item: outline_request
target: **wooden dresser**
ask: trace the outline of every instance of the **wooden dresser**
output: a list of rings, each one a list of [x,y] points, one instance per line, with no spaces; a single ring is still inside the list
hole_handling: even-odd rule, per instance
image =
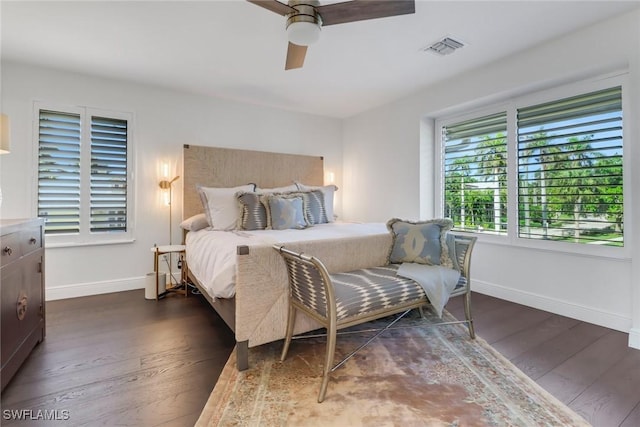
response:
[[[3,390],[36,345],[45,338],[44,262],[43,219],[2,219],[0,223],[0,249],[1,267],[0,290],[1,303],[0,336],[1,367],[0,376]]]

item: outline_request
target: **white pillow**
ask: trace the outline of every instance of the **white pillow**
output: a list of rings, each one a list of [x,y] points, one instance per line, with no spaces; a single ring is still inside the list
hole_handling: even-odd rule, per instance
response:
[[[304,184],[295,182],[297,186],[300,191],[305,191],[320,190],[324,194],[325,208],[327,218],[329,222],[335,222],[334,209],[334,194],[338,189],[338,187],[334,185],[320,186],[308,186]]]
[[[180,223],[180,227],[185,230],[190,231],[197,231],[209,227],[209,223],[207,218],[205,214],[201,213],[186,219]]]
[[[214,230],[232,230],[236,228],[239,216],[239,210],[235,193],[242,191],[254,191],[254,184],[248,184],[231,188],[222,188],[204,187],[198,186],[198,190],[202,197],[203,206],[209,223]]]
[[[294,191],[298,191],[298,187],[295,183],[290,185],[282,187],[270,188],[256,188],[255,192],[260,194],[279,193],[285,193]]]

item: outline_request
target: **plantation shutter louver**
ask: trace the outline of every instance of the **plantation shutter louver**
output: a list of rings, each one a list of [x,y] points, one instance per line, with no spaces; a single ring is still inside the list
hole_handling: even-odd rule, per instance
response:
[[[45,233],[50,234],[78,233],[80,228],[80,158],[81,124],[80,115],[41,110],[39,114],[39,143],[38,166],[38,216],[46,219],[45,226]]]
[[[623,148],[622,93],[621,86],[524,108],[517,109],[518,141],[518,182],[519,222],[518,233],[521,238],[561,240],[571,242],[623,246]]]
[[[118,232],[127,230],[127,121],[123,120],[91,116],[91,167],[90,190],[90,231],[95,232]]]
[[[507,115],[505,111],[495,114],[448,125],[442,127],[444,146],[444,215],[454,220],[454,230],[481,231],[497,234],[505,234],[507,230],[507,202],[506,198],[507,178]]]

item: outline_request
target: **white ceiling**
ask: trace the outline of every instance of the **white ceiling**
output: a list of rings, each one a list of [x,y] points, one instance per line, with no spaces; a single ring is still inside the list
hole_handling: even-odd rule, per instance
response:
[[[279,108],[341,118],[393,101],[445,78],[461,73],[591,24],[638,7],[640,1],[416,1],[416,14],[324,27],[319,43],[309,48],[303,69],[284,71],[287,42],[283,17],[242,0],[216,1],[109,1],[33,2],[2,0],[1,7],[2,59],[31,63],[85,73],[135,81]],[[463,41],[468,45],[449,56],[441,57],[421,50],[446,35]]]

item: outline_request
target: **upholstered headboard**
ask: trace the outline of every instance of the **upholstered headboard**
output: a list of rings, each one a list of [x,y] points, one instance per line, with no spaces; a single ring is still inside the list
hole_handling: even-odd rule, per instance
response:
[[[310,185],[323,185],[324,178],[323,157],[314,156],[298,155],[190,145],[184,145],[183,152],[183,218],[188,218],[203,211],[201,202],[196,189],[197,184],[207,187],[233,187],[249,183],[254,183],[263,188],[268,188],[285,186],[297,181]]]

